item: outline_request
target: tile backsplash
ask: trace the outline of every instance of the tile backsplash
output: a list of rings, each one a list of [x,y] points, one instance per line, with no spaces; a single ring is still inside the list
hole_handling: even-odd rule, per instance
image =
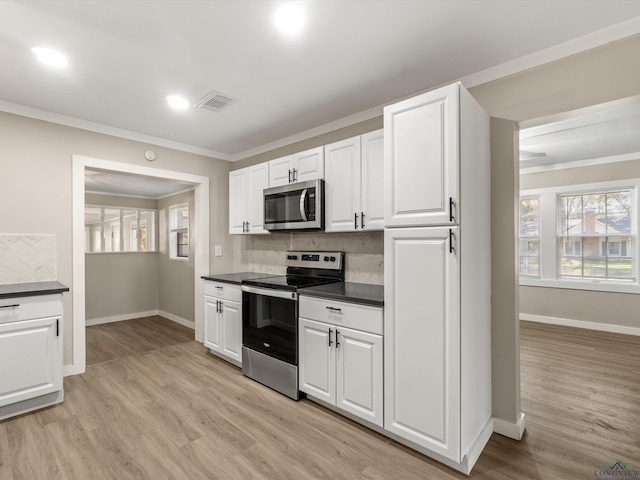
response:
[[[236,237],[239,244],[236,250],[240,252],[234,270],[239,271],[252,271],[271,274],[284,274],[286,252],[290,250],[335,251],[345,251],[345,281],[383,285],[384,234],[381,230],[372,232],[346,233],[330,233],[318,232],[274,233],[267,235],[252,235]]]
[[[57,280],[56,257],[56,235],[17,235],[1,234],[0,239],[0,284],[26,283],[44,281],[53,281]]]

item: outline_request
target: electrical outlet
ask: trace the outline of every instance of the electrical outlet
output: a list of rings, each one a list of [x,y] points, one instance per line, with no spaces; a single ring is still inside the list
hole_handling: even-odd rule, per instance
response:
[[[218,257],[222,256],[222,246],[220,245],[216,245],[214,248],[214,254],[217,258]]]

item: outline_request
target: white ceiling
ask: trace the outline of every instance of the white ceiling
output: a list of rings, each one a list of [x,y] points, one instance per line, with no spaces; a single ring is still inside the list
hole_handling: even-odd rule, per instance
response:
[[[575,165],[585,161],[609,159],[613,160],[625,157],[640,159],[640,97],[634,97],[562,114],[560,118],[553,118],[546,121],[537,120],[542,124],[520,130],[520,168],[527,169],[552,165]]]
[[[640,2],[620,0],[574,1],[570,0],[464,1],[439,0],[422,1],[382,0],[298,1],[307,14],[306,28],[295,38],[285,37],[274,28],[274,10],[284,2],[267,0],[167,1],[0,1],[0,55],[4,75],[0,75],[0,109],[35,116],[48,112],[59,121],[122,135],[137,135],[147,141],[232,160],[273,148],[278,141],[371,109],[379,116],[381,105],[595,32],[640,17]],[[214,89],[233,97],[235,101],[219,112],[191,108],[179,113],[166,108],[165,96],[181,93],[193,104]],[[35,45],[53,46],[68,54],[69,66],[63,70],[50,70],[37,63],[29,48]]]
[[[96,169],[85,169],[85,192],[144,198],[157,199],[194,188],[193,184],[161,178],[108,171]]]

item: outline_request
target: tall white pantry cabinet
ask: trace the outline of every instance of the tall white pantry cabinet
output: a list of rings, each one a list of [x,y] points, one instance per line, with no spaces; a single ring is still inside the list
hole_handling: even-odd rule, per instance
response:
[[[385,371],[384,428],[397,440],[465,473],[469,473],[493,431],[491,415],[490,198],[490,164],[489,117],[461,84],[456,83],[386,107],[384,111],[385,212],[384,276],[385,280],[384,331]]]

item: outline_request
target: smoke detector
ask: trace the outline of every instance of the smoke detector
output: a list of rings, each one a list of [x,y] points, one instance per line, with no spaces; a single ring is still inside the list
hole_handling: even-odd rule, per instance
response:
[[[194,107],[207,109],[213,111],[220,111],[230,103],[234,100],[229,96],[220,92],[212,91],[206,95],[199,101],[194,105]]]

